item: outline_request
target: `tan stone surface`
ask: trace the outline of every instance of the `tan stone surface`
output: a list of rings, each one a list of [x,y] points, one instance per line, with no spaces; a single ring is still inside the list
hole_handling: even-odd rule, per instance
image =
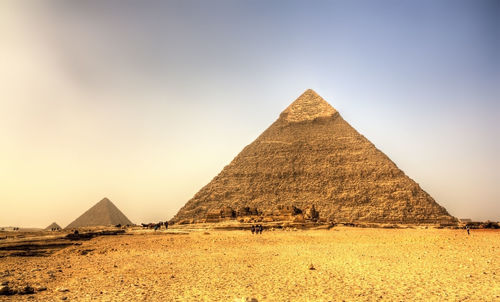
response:
[[[212,181],[195,194],[172,220],[177,221],[194,219],[200,220],[205,219],[208,213],[228,206],[234,209],[253,206],[263,213],[276,210],[279,205],[294,205],[304,210],[314,204],[319,213],[320,218],[340,222],[423,223],[448,223],[456,220],[413,180],[406,175],[383,153],[353,128],[324,100],[313,91],[308,90],[287,108],[274,123],[252,143],[244,148]]]
[[[202,231],[184,235],[148,232],[144,235],[100,237],[85,242],[80,246],[66,248],[48,257],[16,257],[0,258],[0,282],[9,281],[12,286],[21,288],[28,284],[35,288],[46,287],[46,291],[36,292],[32,301],[58,301],[64,296],[73,301],[245,301],[241,298],[254,298],[261,301],[500,301],[500,232],[487,230],[473,231],[471,236],[467,236],[465,230],[333,228],[319,231],[266,231],[261,235],[251,235],[249,231]],[[30,296],[16,296],[10,297],[0,296],[0,301],[27,301]]]

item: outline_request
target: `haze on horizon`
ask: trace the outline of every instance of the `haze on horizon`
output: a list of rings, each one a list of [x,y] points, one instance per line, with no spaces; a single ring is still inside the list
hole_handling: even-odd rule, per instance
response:
[[[312,88],[340,112],[344,119],[382,151],[455,217],[500,221],[500,125],[500,1],[291,1],[284,5],[279,1],[74,1],[0,1],[0,166],[0,226],[44,227],[55,221],[64,227],[104,197],[109,198],[134,223],[168,220],[202,187],[275,120],[284,109],[306,89]]]

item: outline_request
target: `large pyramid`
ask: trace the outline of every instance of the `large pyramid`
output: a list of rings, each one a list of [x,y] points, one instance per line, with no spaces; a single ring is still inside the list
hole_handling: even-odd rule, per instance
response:
[[[104,198],[96,204],[67,226],[66,229],[82,227],[97,226],[122,225],[130,225],[134,224],[107,198]]]
[[[223,217],[225,209],[251,209],[259,215],[270,215],[278,209],[294,207],[307,210],[313,204],[321,217],[329,221],[346,222],[403,223],[447,223],[457,221],[414,181],[407,176],[383,153],[347,123],[334,108],[312,90],[307,90],[287,108],[281,113],[279,118],[253,142],[242,150],[217,176],[182,207],[173,219],[174,223],[182,220],[201,221],[219,210]]]

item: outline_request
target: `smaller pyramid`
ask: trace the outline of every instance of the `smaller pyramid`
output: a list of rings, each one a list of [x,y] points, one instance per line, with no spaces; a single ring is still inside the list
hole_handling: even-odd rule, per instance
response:
[[[53,223],[49,225],[49,226],[45,228],[45,230],[50,231],[57,231],[63,229],[55,222],[53,222]]]
[[[107,198],[104,198],[96,204],[67,226],[66,229],[83,227],[96,226],[122,225],[130,225],[134,224]]]

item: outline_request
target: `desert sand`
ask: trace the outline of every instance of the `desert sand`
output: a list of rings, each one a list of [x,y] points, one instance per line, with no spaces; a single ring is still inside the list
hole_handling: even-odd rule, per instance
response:
[[[388,229],[335,227],[328,230],[266,230],[260,235],[252,235],[250,231],[182,230],[155,231],[143,230],[128,231],[126,235],[99,237],[63,248],[48,256],[21,257],[7,256],[0,259],[0,282],[19,289],[29,285],[35,289],[35,293],[30,295],[0,296],[0,301],[57,301],[61,300],[90,301],[249,301],[384,301],[500,301],[500,232],[493,230],[473,230],[470,236],[463,230],[439,229]]]

